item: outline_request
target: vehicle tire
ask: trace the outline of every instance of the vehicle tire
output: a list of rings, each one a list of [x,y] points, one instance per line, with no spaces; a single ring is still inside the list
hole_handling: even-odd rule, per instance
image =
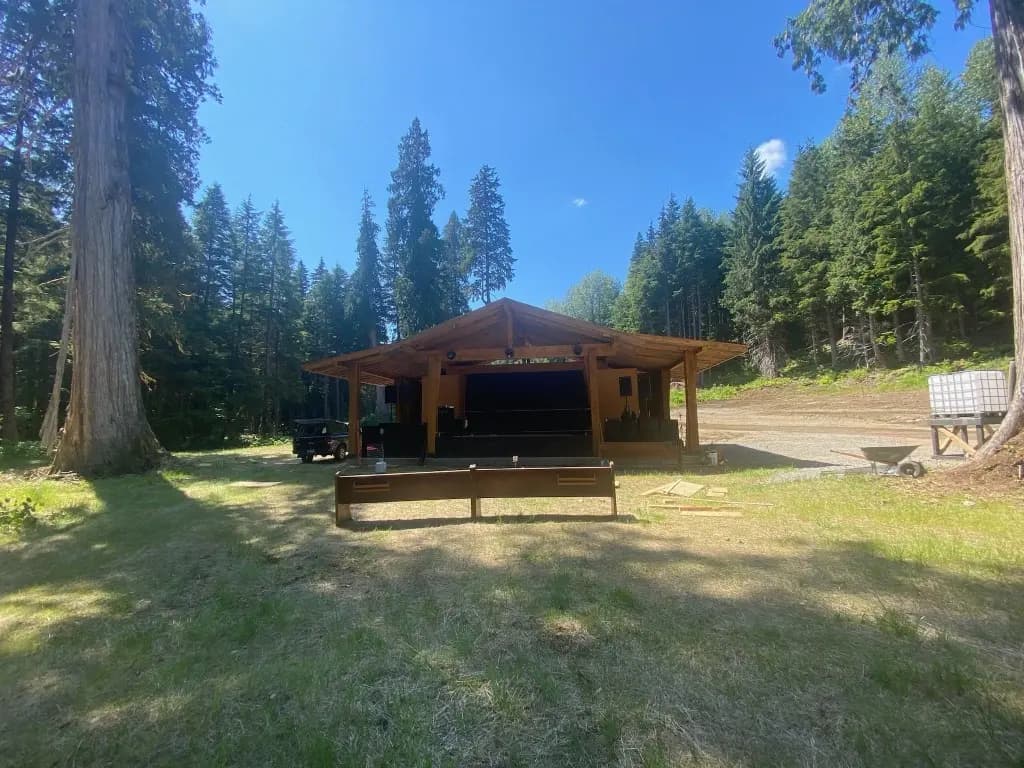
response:
[[[919,478],[925,474],[925,468],[920,462],[914,461],[909,461],[899,465],[899,471],[901,475],[913,478]]]
[[[333,455],[335,460],[339,462],[344,460],[347,456],[347,446],[344,444],[339,444],[335,450]]]
[[[302,463],[312,463],[314,458],[313,454],[307,453],[300,456]]]

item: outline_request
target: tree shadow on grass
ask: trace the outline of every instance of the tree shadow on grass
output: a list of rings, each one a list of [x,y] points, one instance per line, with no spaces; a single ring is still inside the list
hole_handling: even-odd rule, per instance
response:
[[[61,534],[0,551],[0,693],[2,758],[13,764],[194,764],[587,765],[628,764],[1013,765],[1024,755],[1024,726],[1019,701],[1023,573],[1011,569],[995,579],[894,560],[869,543],[851,540],[813,546],[788,543],[769,553],[706,546],[699,531],[652,525],[483,525],[355,531],[333,528],[330,488],[255,489],[238,499],[198,499],[155,474],[92,484],[105,510]],[[845,601],[879,604],[879,611],[850,610]]]

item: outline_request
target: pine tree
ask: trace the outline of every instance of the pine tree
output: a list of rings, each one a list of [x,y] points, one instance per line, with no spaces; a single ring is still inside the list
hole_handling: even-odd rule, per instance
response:
[[[929,52],[930,34],[938,16],[937,9],[927,2],[893,3],[860,2],[852,4],[846,0],[813,0],[808,9],[788,19],[786,28],[774,41],[780,56],[792,52],[795,68],[802,69],[811,77],[812,87],[819,92],[826,86],[820,70],[823,54],[851,65],[851,84],[855,89],[863,83],[883,55],[903,50],[914,60]],[[1011,271],[1015,288],[1012,307],[1016,368],[1024,369],[1024,245],[1024,84],[1020,53],[1024,43],[1024,5],[1014,0],[991,0],[988,4],[1000,91],[1008,190],[1008,222],[1011,232]],[[977,455],[981,460],[991,456],[1024,429],[1024,387],[1019,382],[1007,414],[996,433]],[[977,0],[960,0],[956,4],[957,26],[963,28],[969,21]]]
[[[630,260],[626,280],[622,290],[616,300],[612,314],[612,321],[615,328],[630,332],[638,332],[641,328],[641,308],[644,302],[644,262],[647,258],[647,243],[642,234],[638,232]]]
[[[234,320],[233,346],[252,363],[254,363],[256,317],[257,313],[258,291],[262,273],[262,263],[259,257],[259,235],[262,223],[262,215],[256,210],[250,194],[240,205],[233,218],[234,246],[232,285]]]
[[[731,233],[727,251],[724,300],[750,348],[751,359],[766,378],[778,376],[783,351],[778,334],[781,320],[776,313],[777,297],[781,294],[779,260],[776,242],[781,198],[773,177],[766,174],[764,163],[752,148],[744,156]]]
[[[880,275],[874,238],[876,227],[896,216],[892,205],[875,199],[878,193],[886,194],[885,186],[877,183],[878,178],[896,169],[879,158],[886,139],[886,126],[895,111],[891,98],[896,92],[882,88],[885,78],[880,77],[867,84],[838,125],[830,142],[833,150],[834,169],[832,173],[830,248],[833,258],[828,274],[828,293],[851,310],[849,318],[857,321],[855,337],[866,365],[881,363],[882,355],[876,319],[891,289],[889,275],[883,270]]]
[[[973,188],[975,192],[970,219],[966,229],[960,236],[968,253],[978,260],[984,271],[972,277],[972,284],[978,286],[978,318],[986,323],[1003,322],[1007,318],[1013,288],[1010,264],[1009,219],[1003,134],[998,107],[999,97],[994,51],[991,38],[976,44],[969,57],[963,74],[964,92],[977,124]]]
[[[439,180],[440,170],[429,162],[431,152],[428,135],[416,118],[400,143],[398,164],[390,177],[386,242],[386,281],[393,321],[399,338],[407,337],[435,324],[443,318],[438,269],[441,247],[437,229],[431,218],[436,204],[445,195]]]
[[[649,319],[647,323],[648,331],[672,336],[674,329],[672,306],[674,299],[679,298],[675,294],[677,286],[673,279],[680,273],[681,253],[680,233],[678,228],[681,212],[680,204],[674,194],[670,194],[659,215],[657,231],[648,269],[646,302]]]
[[[674,264],[670,267],[668,291],[673,309],[673,320],[680,335],[692,337],[714,336],[727,332],[723,323],[719,299],[722,289],[721,265],[724,245],[724,226],[708,213],[698,210],[692,198],[687,198],[679,210],[674,236]]]
[[[492,295],[502,290],[513,279],[515,262],[510,244],[509,229],[504,216],[505,204],[500,192],[500,183],[496,171],[485,164],[471,182],[469,193],[470,203],[465,226],[465,242],[468,255],[470,280],[469,287],[471,297],[490,304]]]
[[[201,307],[208,313],[214,308],[226,306],[230,299],[234,257],[234,236],[231,215],[220,184],[213,183],[208,189],[196,207],[192,222],[192,230],[196,240],[200,264],[198,270],[201,288]]]
[[[345,294],[337,291],[332,275],[321,258],[310,279],[308,289],[303,300],[302,323],[304,339],[303,347],[310,357],[323,357],[341,352],[335,345],[336,330],[334,326],[336,322],[345,323],[344,310],[339,314],[337,307],[344,304]]]
[[[468,257],[465,229],[456,212],[453,211],[442,232],[442,256],[440,266],[440,281],[442,292],[442,306],[445,317],[455,317],[468,311],[467,297],[469,293],[468,274]]]
[[[380,278],[381,258],[377,242],[379,228],[373,216],[374,203],[368,192],[364,188],[359,229],[356,247],[356,266],[352,276],[347,313],[352,334],[360,346],[371,346],[386,342],[385,318],[387,309]]]
[[[41,210],[59,205],[54,193],[67,181],[70,116],[66,99],[65,65],[69,53],[68,38],[59,22],[66,9],[60,15],[46,3],[23,0],[3,0],[0,4],[0,70],[3,74],[3,86],[0,90],[0,153],[4,158],[3,175],[6,197],[2,221],[4,233],[2,280],[0,295],[0,438],[9,443],[19,440],[16,415],[15,320],[15,279],[18,242],[24,234],[43,235],[33,231],[30,208]]]
[[[812,356],[816,357],[818,348],[816,328],[823,323],[829,344],[831,367],[838,367],[838,341],[835,324],[835,298],[831,295],[829,280],[834,255],[831,247],[832,207],[830,182],[834,168],[830,147],[807,144],[799,149],[790,174],[788,193],[781,206],[779,243],[782,267],[793,290],[790,307],[792,314],[807,326],[811,337]]]
[[[263,360],[262,375],[263,405],[262,430],[274,435],[280,425],[282,390],[282,366],[281,351],[291,349],[289,321],[297,311],[298,287],[294,280],[294,267],[295,257],[290,234],[279,205],[276,200],[265,218],[260,236],[260,253],[263,263],[264,283],[261,287],[263,323]]]

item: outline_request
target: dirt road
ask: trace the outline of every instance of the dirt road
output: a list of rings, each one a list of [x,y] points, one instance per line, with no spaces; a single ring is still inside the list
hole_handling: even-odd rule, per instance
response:
[[[728,462],[734,466],[819,468],[865,464],[855,459],[831,453],[830,448],[856,452],[861,445],[920,445],[911,458],[932,464],[928,423],[928,401],[926,391],[881,392],[868,388],[853,388],[836,393],[822,393],[820,389],[794,386],[745,392],[733,399],[699,404],[701,444],[716,446]],[[683,419],[681,410],[674,415]]]

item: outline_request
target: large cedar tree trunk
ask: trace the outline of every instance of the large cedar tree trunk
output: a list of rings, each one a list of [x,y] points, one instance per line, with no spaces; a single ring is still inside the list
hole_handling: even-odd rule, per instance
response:
[[[74,362],[66,430],[54,460],[54,471],[74,471],[84,475],[111,474],[143,470],[156,464],[161,450],[147,422],[141,395],[137,345],[137,329],[134,275],[130,248],[131,198],[126,129],[127,65],[127,40],[125,32],[125,0],[78,0],[73,58],[74,186],[71,245],[77,260],[73,329]]]
[[[22,171],[22,160],[24,121],[19,119],[16,129],[13,158],[11,165],[5,226],[6,227],[3,260],[2,295],[0,299],[0,420],[0,437],[6,442],[16,442],[19,440],[16,419],[14,345],[13,321],[14,317],[14,260],[19,220],[20,186]]]
[[[990,5],[992,29],[1000,87],[1005,153],[1005,174],[1007,179],[1013,301],[1013,320],[1017,382],[1008,413],[992,438],[977,454],[978,459],[992,454],[1024,428],[1024,326],[1024,221],[1024,5],[1018,0],[991,0]]]

